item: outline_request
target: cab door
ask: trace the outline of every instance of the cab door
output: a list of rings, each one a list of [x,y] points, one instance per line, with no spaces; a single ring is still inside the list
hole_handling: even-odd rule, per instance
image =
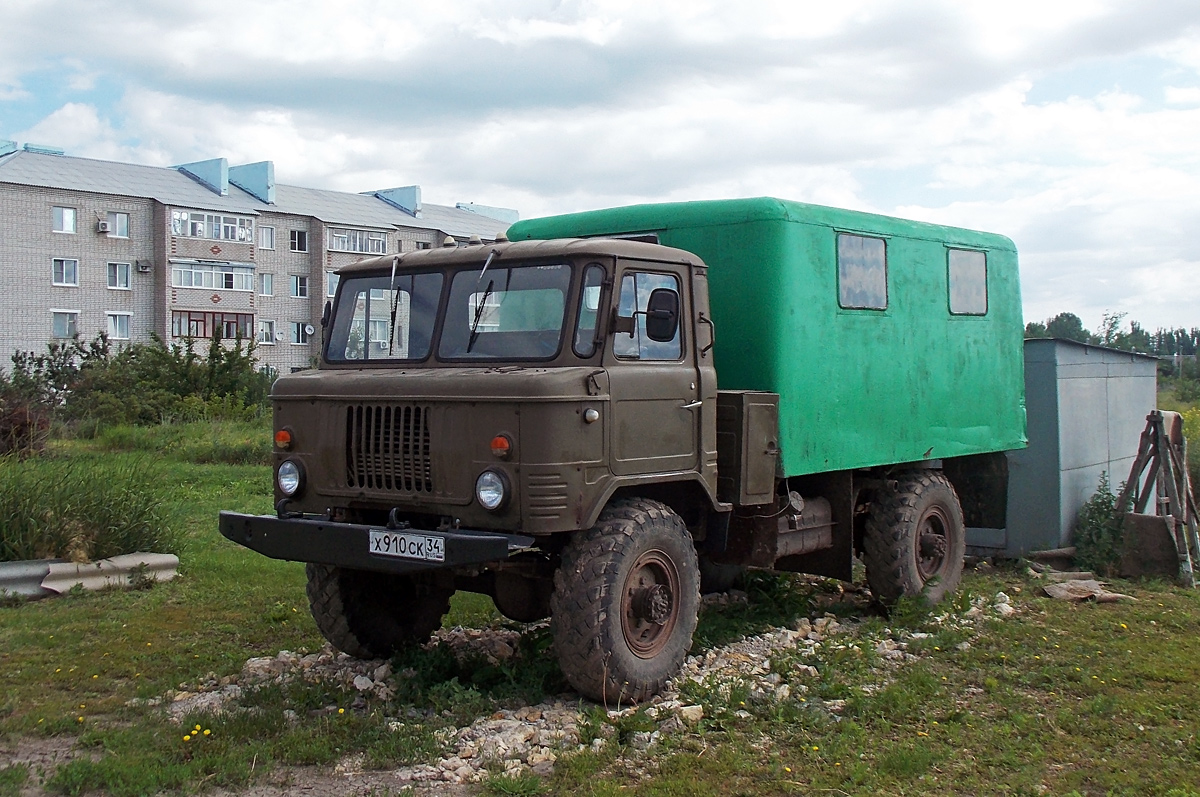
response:
[[[623,476],[697,470],[698,466],[698,431],[701,406],[698,373],[688,349],[692,344],[688,321],[691,317],[691,303],[685,271],[639,263],[622,267],[615,288],[617,325],[633,331],[610,333],[604,362],[608,371],[612,404],[611,445],[613,474]],[[647,333],[647,306],[655,290],[673,290],[678,297],[678,326],[672,341],[655,341]]]

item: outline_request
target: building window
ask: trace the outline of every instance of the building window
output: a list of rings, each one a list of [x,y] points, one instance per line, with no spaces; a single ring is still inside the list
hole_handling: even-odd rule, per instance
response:
[[[259,276],[259,294],[265,296],[273,296],[273,274],[267,273],[261,273]]]
[[[259,320],[257,323],[258,333],[257,340],[259,343],[273,345],[275,344],[275,324],[274,320]]]
[[[130,281],[131,263],[111,262],[107,264],[107,272],[108,288],[126,290],[130,289]]]
[[[291,296],[295,298],[304,298],[308,297],[308,276],[290,275],[290,288]]]
[[[837,235],[838,286],[840,307],[851,309],[886,309],[888,304],[886,256],[886,245],[884,239],[843,233]]]
[[[52,311],[52,337],[62,339],[67,339],[74,338],[77,334],[77,325],[78,313],[74,311]]]
[[[74,259],[68,259],[56,258],[52,260],[52,284],[60,286],[78,286],[78,260]]]
[[[108,236],[116,238],[129,238],[129,214],[122,212],[107,212],[108,232]]]
[[[309,341],[309,325],[305,322],[291,322],[291,344],[307,344]]]
[[[275,227],[271,226],[259,226],[259,241],[258,246],[262,249],[275,250]]]
[[[252,314],[196,311],[173,311],[172,316],[172,337],[207,338],[219,334],[222,339],[249,339],[253,333],[254,319]]]
[[[248,218],[179,210],[172,210],[172,233],[177,236],[251,243],[254,239],[254,224],[253,219]]]
[[[52,228],[54,232],[67,233],[75,234],[77,230],[77,224],[76,209],[68,207],[59,207],[55,206],[52,214],[53,224]]]
[[[988,307],[986,254],[980,251],[948,249],[948,284],[950,313],[957,315],[986,315]]]
[[[327,286],[326,296],[330,297],[334,297],[339,281],[339,275],[333,272],[326,272]]]
[[[177,261],[172,263],[172,287],[179,287],[224,289],[242,291],[252,291],[254,287],[254,270],[252,266],[194,261]]]
[[[290,230],[289,237],[290,251],[297,252],[308,252],[307,232],[302,230]]]
[[[386,250],[386,233],[342,228],[330,228],[329,235],[329,246],[331,250],[362,253],[384,254]]]
[[[130,324],[131,314],[127,313],[107,313],[108,338],[114,340],[130,340]]]
[[[415,250],[427,250],[432,248],[432,243],[425,241],[415,241]]]

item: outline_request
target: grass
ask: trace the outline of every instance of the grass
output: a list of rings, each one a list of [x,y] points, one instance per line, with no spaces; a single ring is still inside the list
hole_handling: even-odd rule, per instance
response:
[[[1116,583],[1135,603],[1073,605],[1040,597],[1037,583],[1022,570],[969,572],[951,608],[960,615],[976,600],[1005,590],[1020,611],[1012,618],[987,620],[979,632],[937,619],[944,610],[905,603],[888,618],[870,613],[859,596],[822,581],[799,587],[792,579],[753,574],[746,583],[750,603],[704,610],[696,650],[729,642],[743,634],[829,612],[859,622],[858,638],[833,638],[814,659],[778,654],[770,665],[794,689],[788,701],[757,701],[740,683],[695,685],[686,696],[706,709],[697,730],[664,737],[648,758],[624,746],[655,724],[640,711],[612,721],[602,711],[587,712],[581,737],[611,736],[606,747],[561,756],[551,777],[493,774],[479,787],[487,794],[667,795],[784,794],[1200,794],[1200,593],[1161,582]],[[167,491],[166,507],[180,531],[181,577],[148,590],[84,593],[0,609],[0,747],[17,741],[68,740],[89,753],[49,773],[43,787],[63,795],[100,791],[117,795],[243,788],[277,767],[312,764],[329,767],[347,753],[364,753],[368,767],[432,760],[444,750],[439,732],[505,707],[536,701],[565,690],[542,630],[524,634],[520,659],[506,665],[456,661],[438,650],[409,652],[394,665],[411,669],[393,700],[354,703],[355,696],[321,683],[272,686],[246,695],[242,714],[188,716],[181,727],[168,723],[159,710],[130,700],[160,697],[185,685],[238,672],[247,657],[318,650],[323,643],[306,611],[303,565],[269,560],[227,542],[215,530],[218,509],[270,512],[269,470],[261,465],[193,463],[174,453],[115,450],[103,439],[56,446],[79,467],[101,461],[118,468],[145,462]],[[897,669],[883,666],[871,640],[902,628],[928,635],[908,642],[918,659]],[[446,624],[480,625],[499,621],[487,597],[457,595]],[[43,775],[0,760],[0,796],[18,793]],[[828,701],[846,701],[838,713],[821,708]]]
[[[170,512],[166,508],[167,491],[146,458],[125,458],[119,461],[95,458],[28,458],[0,457],[0,562],[53,557],[87,561],[135,551],[178,552],[181,541],[173,526]]]

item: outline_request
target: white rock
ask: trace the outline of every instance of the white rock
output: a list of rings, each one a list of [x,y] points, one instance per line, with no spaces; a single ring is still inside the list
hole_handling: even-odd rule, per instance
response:
[[[682,706],[679,710],[679,715],[682,720],[690,724],[694,724],[700,721],[704,715],[703,707],[699,705]]]

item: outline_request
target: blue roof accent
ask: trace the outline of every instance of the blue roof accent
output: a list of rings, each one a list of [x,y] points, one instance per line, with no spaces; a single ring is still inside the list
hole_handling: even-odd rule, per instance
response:
[[[275,204],[275,179],[273,161],[263,161],[251,164],[230,167],[228,171],[228,181],[261,201],[270,204]]]
[[[420,187],[416,185],[389,189],[384,189],[372,192],[368,192],[379,199],[415,217],[420,217],[422,207]]]
[[[226,158],[218,158],[209,160],[180,165],[178,170],[197,180],[221,196],[227,196],[229,192],[229,167]]]

